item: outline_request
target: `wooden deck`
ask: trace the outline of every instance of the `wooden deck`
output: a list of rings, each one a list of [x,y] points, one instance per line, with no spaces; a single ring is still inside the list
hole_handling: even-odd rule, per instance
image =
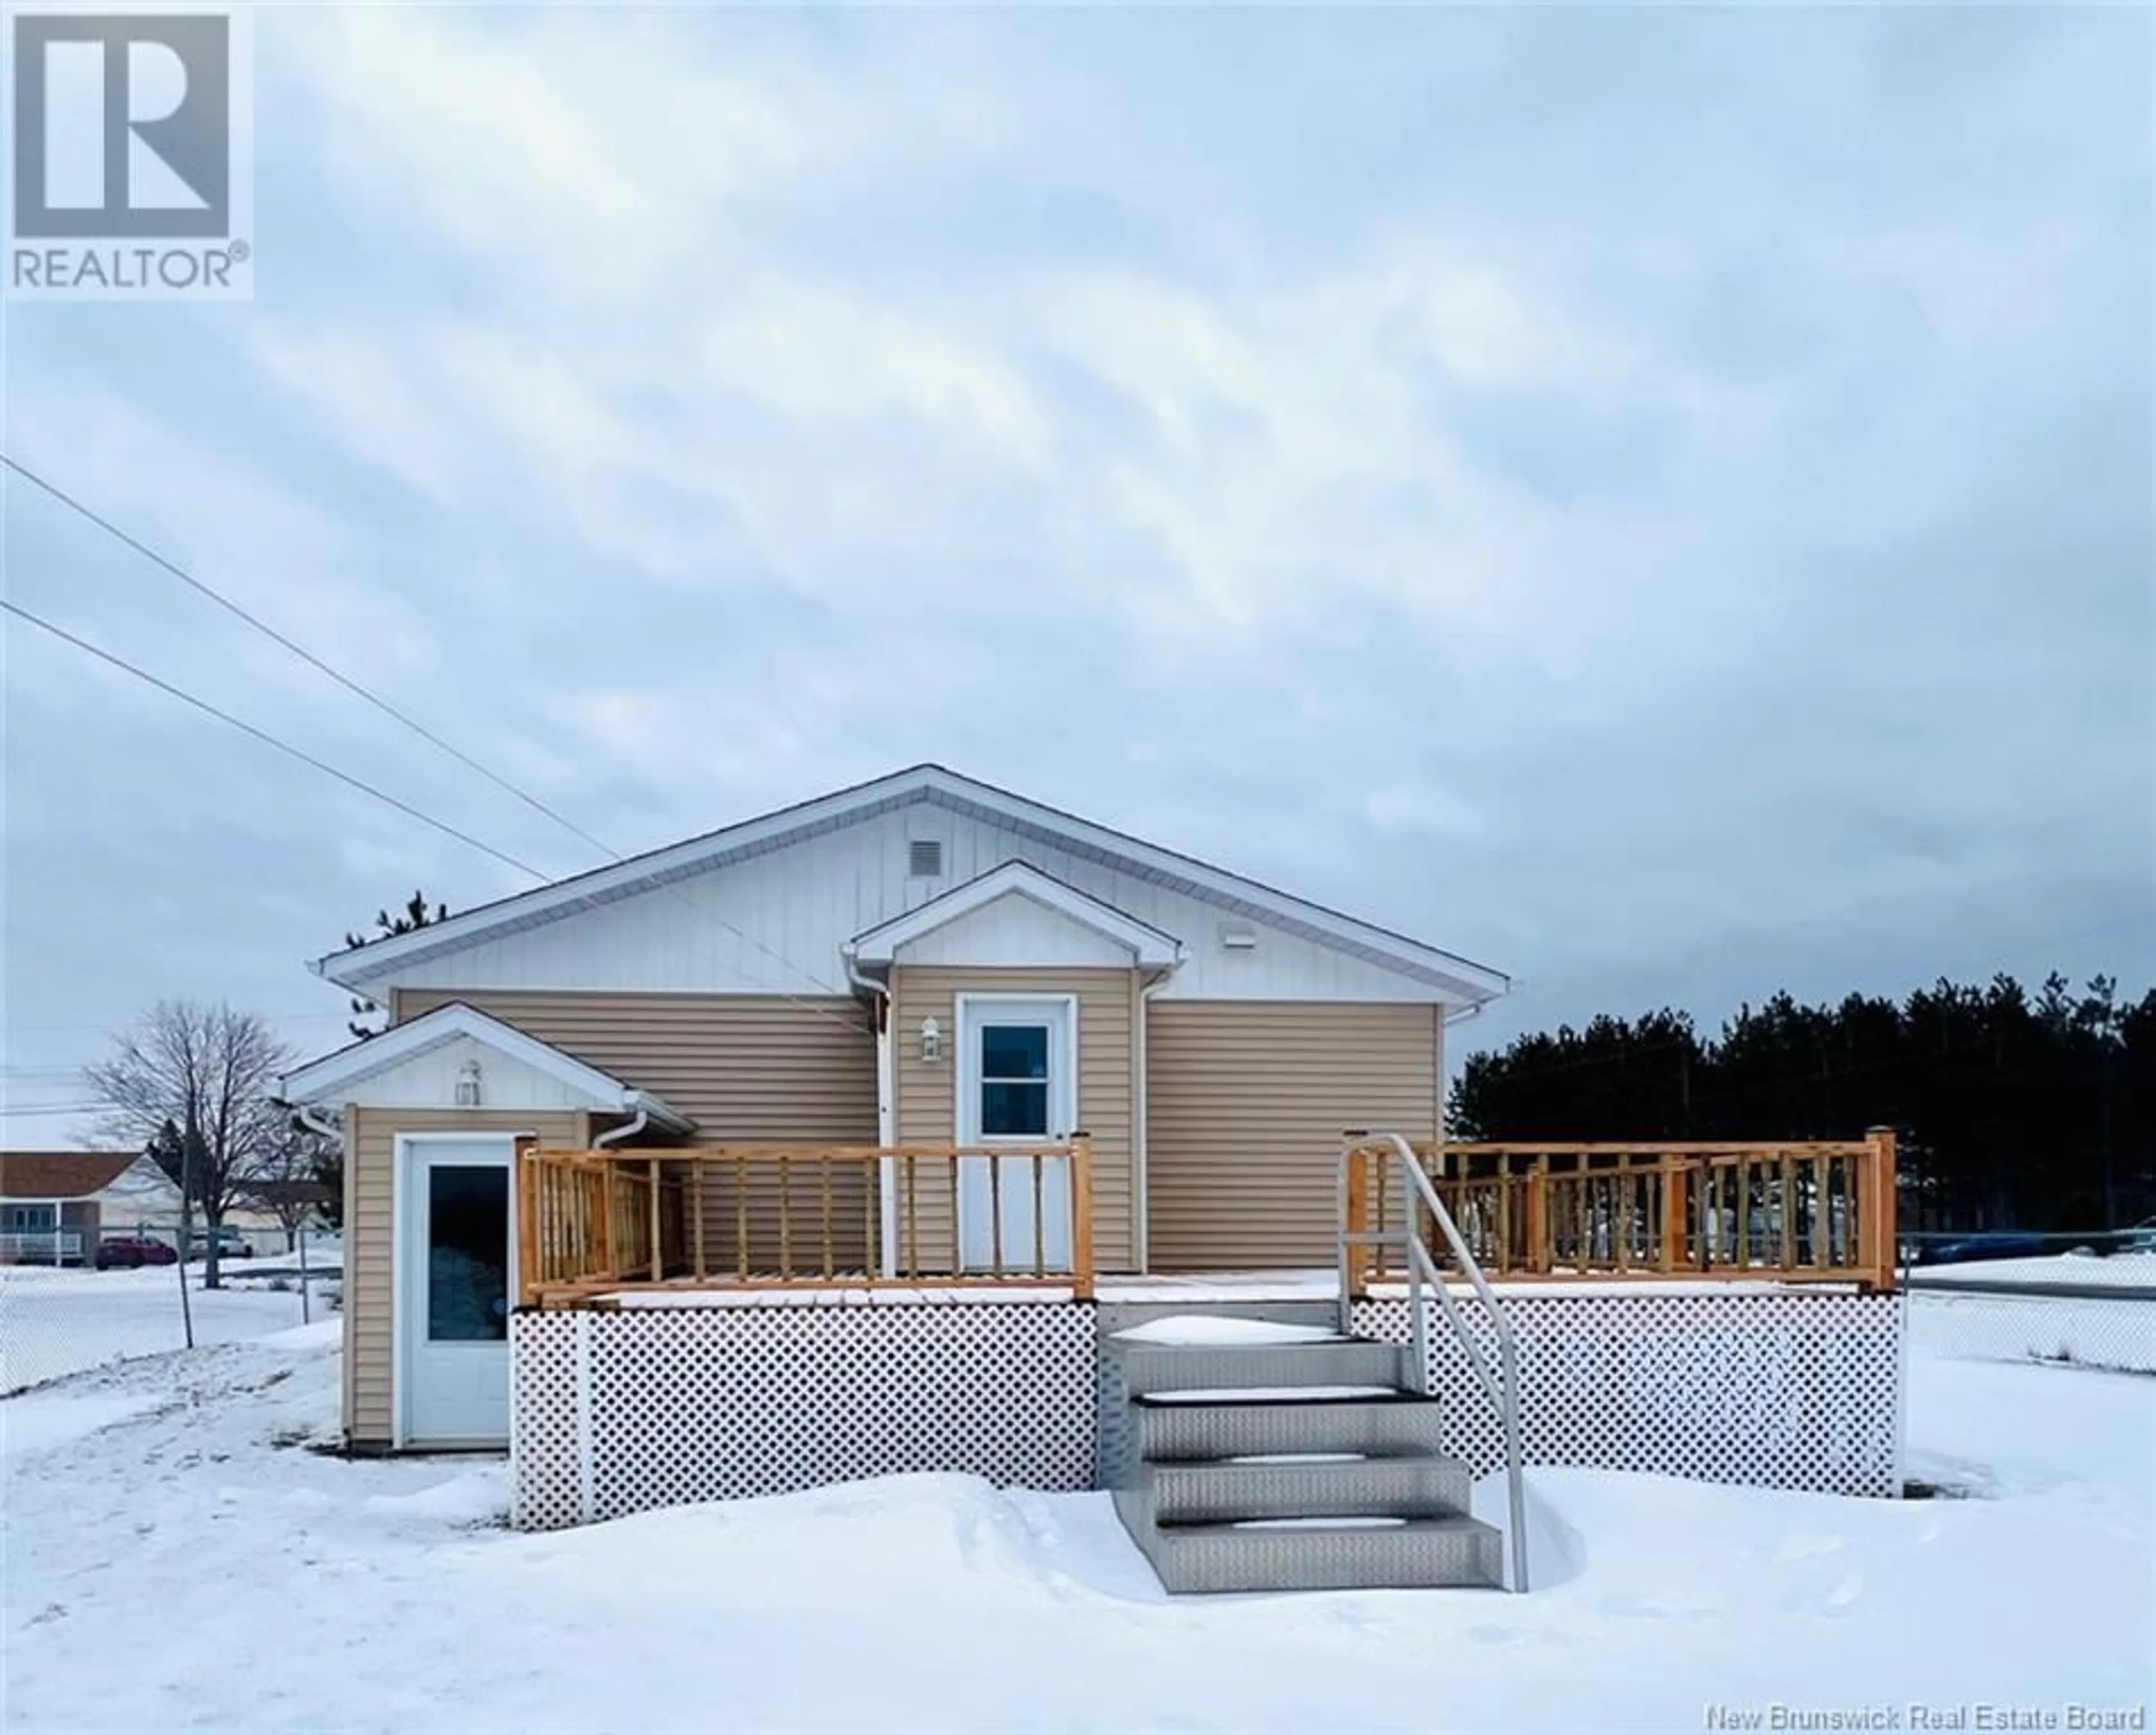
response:
[[[1892,1290],[1896,1277],[1894,1134],[1875,1129],[1861,1140],[1774,1144],[1645,1143],[1417,1144],[1413,1149],[1478,1263],[1491,1278],[1825,1282]],[[1407,1226],[1401,1189],[1383,1184],[1392,1153],[1348,1134],[1345,1214],[1351,1231],[1379,1232]],[[1404,1277],[1402,1264],[1381,1244],[1350,1249],[1350,1286],[1358,1289]]]
[[[605,1297],[722,1292],[1029,1292],[1091,1301],[1101,1290],[1093,1246],[1092,1144],[1084,1133],[1060,1144],[988,1146],[757,1144],[563,1150],[520,1145],[516,1190],[520,1298],[526,1306],[589,1306]],[[1493,1282],[1832,1283],[1890,1290],[1895,1283],[1894,1135],[1881,1129],[1860,1140],[1773,1144],[1419,1144],[1414,1149],[1481,1269]],[[1322,1226],[1354,1236],[1345,1269],[1351,1294],[1378,1292],[1405,1278],[1404,1263],[1383,1236],[1414,1227],[1429,1246],[1443,1245],[1428,1223],[1410,1222],[1390,1150],[1346,1135],[1337,1217]],[[1116,1278],[1116,1283],[1205,1284],[1203,1273]]]
[[[517,1208],[520,1292],[525,1305],[564,1305],[625,1290],[1030,1287],[1091,1297],[1095,1280],[1091,1139],[1082,1132],[1065,1142],[1040,1144],[848,1146],[767,1144],[562,1151],[519,1146]],[[968,1246],[959,1200],[970,1190],[982,1201],[984,1232]]]

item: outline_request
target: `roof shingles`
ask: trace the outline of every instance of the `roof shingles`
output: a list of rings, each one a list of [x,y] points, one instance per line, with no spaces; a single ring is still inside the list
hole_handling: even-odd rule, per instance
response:
[[[0,1152],[0,1199],[44,1200],[80,1198],[97,1193],[113,1184],[136,1159],[134,1152],[55,1151],[28,1152]]]

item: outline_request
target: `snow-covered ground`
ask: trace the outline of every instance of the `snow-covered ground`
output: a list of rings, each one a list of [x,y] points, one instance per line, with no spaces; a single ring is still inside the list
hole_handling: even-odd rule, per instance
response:
[[[110,1271],[0,1266],[0,1394],[126,1358],[177,1349],[184,1344],[179,1277],[173,1266]],[[226,1266],[227,1287],[208,1292],[200,1287],[200,1267],[190,1267],[194,1338],[198,1345],[256,1338],[301,1323],[301,1303],[295,1288],[282,1292],[266,1287],[232,1262]],[[313,1303],[318,1316],[327,1304],[324,1291],[317,1287]]]
[[[6,1722],[19,1729],[213,1727],[234,1730],[1221,1729],[1686,1730],[1704,1727],[1711,1709],[1856,1708],[1905,1707],[2127,1707],[2151,1701],[2156,1379],[1917,1355],[1911,1373],[1912,1471],[1968,1497],[1887,1503],[1584,1471],[1533,1475],[1536,1593],[1378,1593],[1168,1600],[1118,1527],[1105,1497],[1003,1492],[963,1477],[909,1477],[779,1499],[659,1512],[575,1532],[524,1537],[502,1528],[508,1479],[500,1460],[347,1461],[309,1450],[335,1439],[339,1370],[334,1319],[295,1333],[119,1364],[0,1403],[8,1541],[0,1597]]]
[[[2156,1289],[2156,1252],[2121,1252],[2106,1256],[2081,1251],[2039,1257],[1959,1262],[1912,1267],[1906,1275],[1912,1287],[1969,1282],[2035,1286],[2066,1284]]]

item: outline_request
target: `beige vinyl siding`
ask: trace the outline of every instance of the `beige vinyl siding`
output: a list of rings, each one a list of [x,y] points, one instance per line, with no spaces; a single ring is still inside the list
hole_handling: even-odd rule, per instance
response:
[[[1435,1137],[1440,1113],[1442,1016],[1435,1006],[1155,1001],[1147,1006],[1148,1208],[1152,1267],[1163,1272],[1321,1266],[1334,1262],[1340,1134],[1347,1128],[1396,1129],[1418,1139]]]
[[[1127,970],[1083,968],[1024,969],[899,965],[891,973],[896,1139],[900,1143],[949,1143],[955,1138],[957,1047],[956,996],[962,992],[1075,995],[1078,1002],[1077,1122],[1093,1136],[1095,1266],[1102,1272],[1131,1272],[1138,1267],[1133,1216],[1136,971]],[[949,1175],[928,1172],[924,1164],[917,1205],[923,1262],[949,1262],[954,1237]],[[932,1062],[921,1059],[920,1026],[932,1016],[945,1035],[943,1058]],[[899,1236],[906,1234],[901,1203]]]
[[[463,1001],[665,1101],[698,1122],[700,1142],[818,1139],[873,1144],[876,1139],[875,1042],[863,1006],[849,998],[788,999],[782,996],[471,990],[398,991],[397,1014],[404,1021],[451,1001]]]
[[[359,1108],[350,1105],[345,1109],[346,1159],[344,1322],[346,1431],[352,1445],[387,1447],[394,1438],[393,1252],[395,1242],[394,1195],[395,1141],[400,1133],[531,1133],[546,1144],[578,1146],[586,1143],[588,1117],[582,1112],[437,1108]]]
[[[786,1142],[871,1145],[878,1143],[875,1041],[864,1006],[850,999],[677,994],[404,990],[396,995],[397,1014],[403,1021],[459,1000],[665,1100],[699,1123],[692,1144]],[[706,1166],[701,1175],[707,1272],[737,1273],[743,1264],[739,1205],[748,1206],[747,1266],[755,1272],[777,1272],[787,1254],[797,1275],[821,1270],[824,1221],[823,1165],[808,1162],[788,1165],[788,1237],[779,1235],[779,1180],[775,1165],[752,1164],[742,1186],[732,1165]],[[832,1252],[838,1270],[860,1270],[876,1223],[872,1173],[864,1164],[833,1165],[829,1178]]]

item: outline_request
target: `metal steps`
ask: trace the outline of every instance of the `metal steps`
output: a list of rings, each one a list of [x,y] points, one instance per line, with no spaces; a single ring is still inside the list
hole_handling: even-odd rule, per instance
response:
[[[1400,1348],[1359,1339],[1271,1345],[1121,1344],[1109,1338],[1102,1345],[1124,1415],[1111,1486],[1117,1512],[1169,1591],[1191,1593],[1394,1587],[1502,1586],[1502,1538],[1470,1513],[1471,1480],[1464,1465],[1441,1451],[1437,1403],[1410,1389]]]

